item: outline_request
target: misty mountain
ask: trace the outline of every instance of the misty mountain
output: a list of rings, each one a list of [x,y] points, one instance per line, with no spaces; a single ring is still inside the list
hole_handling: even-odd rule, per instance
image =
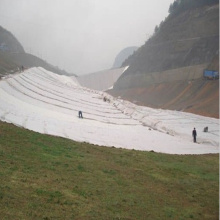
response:
[[[134,46],[130,47],[125,48],[119,52],[114,61],[113,67],[111,68],[117,68],[121,67],[124,61],[138,49],[138,47]]]
[[[123,64],[123,66],[129,65],[130,67],[126,72],[126,74],[144,74],[148,73],[168,70],[187,66],[203,64],[211,62],[214,56],[218,55],[219,47],[219,4],[215,4],[213,5],[207,5],[197,8],[189,9],[184,11],[179,14],[175,13],[170,15],[164,22],[161,22],[160,26],[155,28],[155,33],[135,54],[127,59]],[[209,0],[205,1],[209,4]]]
[[[110,94],[115,95],[139,104],[157,108],[163,108],[172,109],[219,117],[219,85],[218,81],[207,81],[203,79],[203,70],[209,68],[219,71],[219,3],[215,0],[210,1],[206,0],[199,1],[193,0],[176,0],[172,5],[169,16],[157,26],[155,27],[155,31],[152,37],[122,64],[129,67],[121,76],[115,84],[113,90],[108,91]]]
[[[75,75],[69,73],[64,70],[59,69],[59,68],[52,65],[34,55],[26,53],[22,45],[21,44],[12,33],[0,26],[0,76],[3,75],[16,72],[19,69],[23,66],[26,68],[35,67],[41,66],[42,67],[49,71],[59,74],[64,75]]]
[[[3,51],[18,53],[23,53],[25,52],[24,49],[20,43],[14,36],[13,34],[12,34],[8,31],[2,27],[0,25],[0,50]]]

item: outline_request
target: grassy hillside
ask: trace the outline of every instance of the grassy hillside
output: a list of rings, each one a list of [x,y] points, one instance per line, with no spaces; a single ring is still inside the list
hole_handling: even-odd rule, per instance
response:
[[[160,154],[152,152],[147,152],[110,148],[80,143],[65,139],[41,134],[25,130],[6,123],[0,122],[0,207],[1,219],[110,219],[180,219],[184,220],[189,219],[218,219],[219,213],[219,170],[218,155],[183,156]]]

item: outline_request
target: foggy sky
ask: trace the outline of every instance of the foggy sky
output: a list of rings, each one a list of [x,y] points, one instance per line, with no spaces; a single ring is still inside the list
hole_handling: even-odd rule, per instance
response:
[[[168,10],[170,5],[175,0],[72,0],[0,0],[0,25],[12,33],[19,41],[23,46],[26,52],[36,55],[50,63],[77,75],[94,72],[111,68],[117,54],[123,49],[130,46],[142,46],[153,33],[155,26],[160,24],[168,15]]]

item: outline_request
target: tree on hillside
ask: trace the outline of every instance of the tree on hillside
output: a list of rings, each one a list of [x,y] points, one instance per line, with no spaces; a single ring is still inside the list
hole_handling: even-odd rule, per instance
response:
[[[170,3],[169,12],[171,14],[173,14],[182,12],[186,10],[190,9],[207,5],[219,4],[219,0],[175,0],[171,5]]]

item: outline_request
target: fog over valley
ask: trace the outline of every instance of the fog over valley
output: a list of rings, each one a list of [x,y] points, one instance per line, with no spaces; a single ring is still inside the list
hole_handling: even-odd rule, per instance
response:
[[[69,72],[79,75],[112,68],[114,60],[118,53],[126,47],[143,45],[148,38],[153,34],[155,26],[165,19],[168,14],[169,7],[173,0],[160,0],[156,1],[142,0],[122,0],[118,1],[114,0],[109,1],[97,0],[82,1],[76,0],[67,0],[63,1],[57,0],[49,0],[45,1],[41,0],[36,1],[32,0],[21,0],[17,1],[9,0],[0,0],[0,15],[1,21],[0,25],[12,33],[22,44],[26,52],[37,56],[56,66]]]

